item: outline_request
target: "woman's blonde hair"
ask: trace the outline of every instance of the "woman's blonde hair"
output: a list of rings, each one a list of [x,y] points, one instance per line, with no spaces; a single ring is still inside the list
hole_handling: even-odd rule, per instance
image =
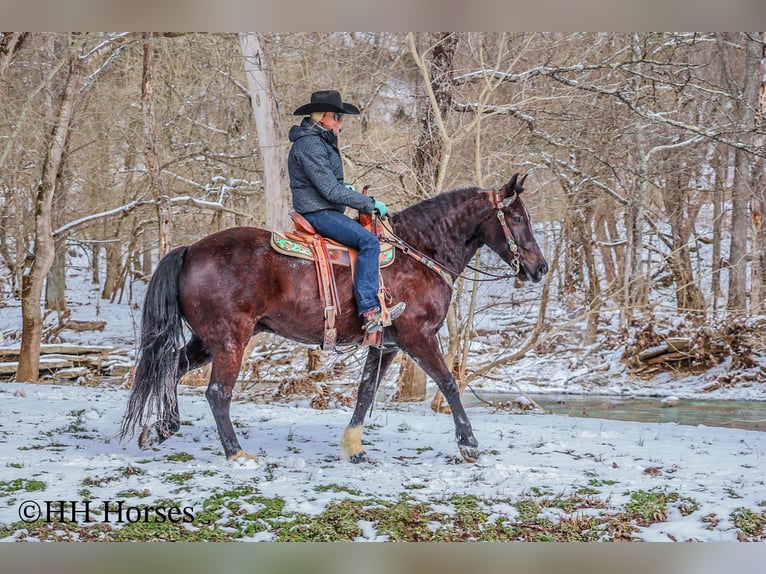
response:
[[[313,124],[318,124],[322,119],[325,113],[324,111],[315,111],[317,112],[312,112],[310,115],[311,120],[315,123]]]

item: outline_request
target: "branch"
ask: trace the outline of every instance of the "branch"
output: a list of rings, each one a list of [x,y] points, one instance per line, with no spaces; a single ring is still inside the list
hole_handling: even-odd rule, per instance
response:
[[[76,229],[103,219],[119,215],[125,216],[139,207],[156,205],[156,200],[135,200],[124,205],[102,212],[89,215],[70,222],[60,227],[53,232],[54,239],[67,235]],[[197,199],[189,196],[172,197],[170,200],[171,204],[188,205],[208,210],[225,212],[248,218],[252,215],[225,206],[219,202],[214,202]]]
[[[68,223],[54,230],[53,235],[56,238],[67,234],[76,228],[116,215],[126,215],[138,207],[145,205],[153,205],[155,201],[147,200],[135,200],[119,207],[113,209],[83,217]]]

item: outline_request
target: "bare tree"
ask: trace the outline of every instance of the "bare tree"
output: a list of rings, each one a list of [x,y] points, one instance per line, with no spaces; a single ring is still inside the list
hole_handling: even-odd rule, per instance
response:
[[[754,313],[762,313],[766,311],[766,227],[764,220],[766,213],[766,176],[764,172],[766,165],[764,158],[755,158],[756,166],[754,180],[754,188],[756,192],[753,197],[752,216],[756,237],[756,247],[755,251],[756,259],[754,263],[752,297]],[[756,147],[762,148],[766,147],[766,31],[760,35],[761,50],[760,61],[760,80],[758,104],[756,118],[756,128],[759,132],[756,136]]]
[[[156,145],[154,102],[154,51],[153,32],[143,33],[143,69],[141,102],[142,102],[145,147],[144,149],[147,168],[155,194],[157,212],[159,239],[159,257],[163,256],[169,251],[172,244],[172,216],[169,198],[163,182]]]
[[[758,93],[762,83],[762,77],[760,73],[763,50],[757,34],[736,34],[722,33],[716,35],[725,83],[734,107],[733,120],[738,124],[737,131],[744,144],[754,143],[752,136],[746,135],[755,125],[755,111],[758,106]],[[728,308],[731,313],[745,314],[747,309],[747,276],[749,223],[749,207],[752,194],[753,172],[753,156],[739,146],[735,151],[732,191],[731,237],[729,257],[729,281]],[[739,83],[735,77],[736,72],[729,53],[733,43],[737,49],[744,49],[744,60],[741,70],[742,79]]]
[[[55,254],[52,224],[52,204],[59,178],[62,159],[65,152],[70,125],[79,93],[84,81],[85,71],[82,60],[77,57],[77,52],[73,51],[66,73],[66,83],[58,102],[57,116],[55,121],[35,198],[35,249],[28,262],[22,285],[22,337],[19,363],[16,378],[23,381],[36,381],[39,373],[39,359],[42,329],[42,314],[40,304],[44,280],[53,262]]]
[[[418,113],[420,128],[419,139],[413,155],[413,165],[416,181],[422,195],[428,196],[439,192],[444,180],[451,147],[451,142],[444,125],[453,104],[452,90],[453,62],[459,37],[454,33],[427,33],[426,37],[430,58],[426,59],[420,57],[416,47],[413,33],[409,35],[411,53],[416,60],[425,84],[425,96],[420,98],[418,106]],[[400,373],[396,400],[405,401],[417,401],[425,398],[426,377],[422,369],[410,359],[405,356]],[[438,399],[436,409],[441,403]]]
[[[15,54],[21,47],[28,36],[28,33],[24,32],[0,32],[0,77],[3,76]]]
[[[39,360],[43,320],[40,305],[44,281],[54,260],[55,250],[52,222],[52,211],[53,199],[61,180],[61,169],[68,142],[72,120],[83,91],[92,85],[93,75],[99,72],[98,68],[114,51],[119,43],[103,42],[93,49],[86,45],[86,37],[66,49],[70,51],[68,64],[64,72],[65,76],[64,87],[56,100],[56,115],[48,144],[34,201],[35,207],[34,250],[28,259],[22,282],[22,339],[16,380],[37,381],[39,373]]]
[[[270,229],[286,229],[289,223],[289,203],[285,143],[279,113],[270,59],[265,49],[262,33],[242,32],[239,36],[244,65],[250,93],[250,99],[258,136],[259,147],[263,164],[266,212],[265,219],[265,226]]]

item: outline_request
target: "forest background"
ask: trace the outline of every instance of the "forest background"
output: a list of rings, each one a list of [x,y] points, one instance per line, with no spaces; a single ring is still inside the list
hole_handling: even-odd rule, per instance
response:
[[[22,332],[2,331],[7,344],[20,337],[22,350],[17,380],[36,380],[45,324],[67,322],[67,254],[86,252],[103,299],[118,300],[135,280],[146,280],[165,251],[234,224],[285,228],[289,193],[284,166],[293,111],[316,89],[337,89],[363,113],[346,124],[341,142],[347,181],[368,186],[395,211],[443,190],[472,185],[498,186],[516,172],[528,173],[525,200],[552,271],[519,313],[524,296],[495,301],[518,319],[507,334],[515,351],[502,359],[508,362],[529,350],[553,352],[561,348],[638,345],[654,341],[657,333],[695,335],[699,344],[763,325],[766,258],[764,159],[766,68],[765,33],[244,33],[240,34],[0,33],[0,302],[22,299]],[[467,370],[476,303],[472,281],[458,281],[456,302],[448,320],[448,353],[459,379],[481,376],[482,369]],[[480,254],[476,264],[491,267],[497,262]]]

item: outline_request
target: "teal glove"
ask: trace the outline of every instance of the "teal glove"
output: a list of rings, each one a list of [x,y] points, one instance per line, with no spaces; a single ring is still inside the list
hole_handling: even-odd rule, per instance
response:
[[[345,188],[353,192],[356,192],[356,190],[353,185],[348,183],[345,183],[343,184]]]
[[[381,202],[376,200],[374,206],[374,210],[378,212],[381,217],[385,217],[388,213],[388,211],[386,205]]]

